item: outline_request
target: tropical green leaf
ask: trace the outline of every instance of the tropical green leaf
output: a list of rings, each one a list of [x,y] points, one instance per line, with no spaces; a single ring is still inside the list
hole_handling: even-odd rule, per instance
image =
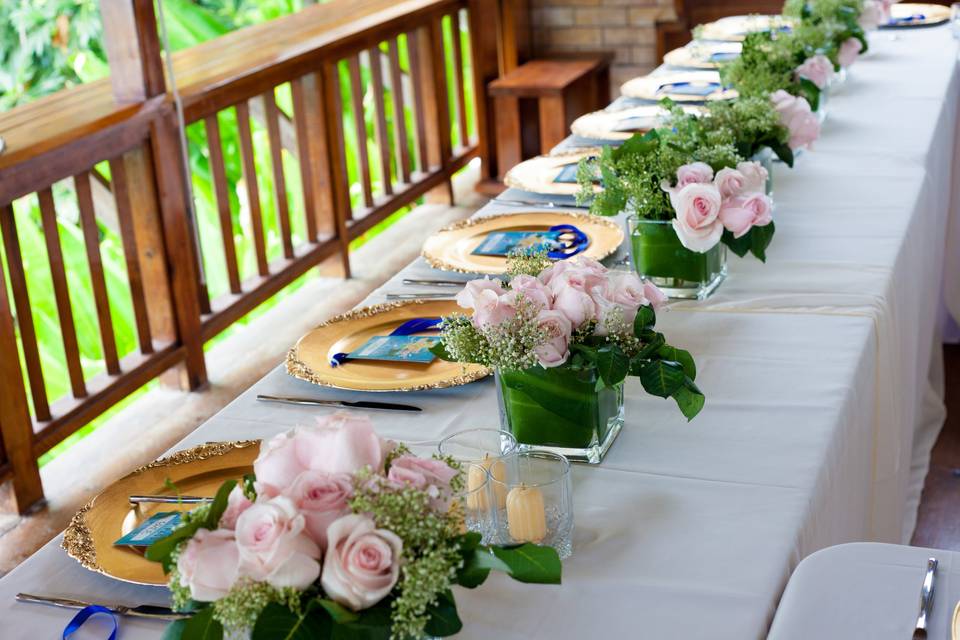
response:
[[[747,235],[750,237],[751,245],[750,251],[759,259],[764,262],[766,258],[766,250],[772,241],[775,231],[775,225],[772,220],[769,224],[762,226],[754,226]]]
[[[440,594],[437,603],[428,609],[429,618],[424,630],[428,635],[438,637],[448,637],[457,633],[464,627],[458,615],[453,594],[448,590]]]
[[[184,629],[187,623],[187,619],[180,619],[172,622],[165,628],[160,640],[181,640],[183,637]]]
[[[629,371],[630,359],[619,346],[612,344],[598,350],[597,368],[600,378],[607,387],[613,387],[623,382]]]
[[[692,356],[688,351],[664,344],[656,353],[664,360],[672,361],[680,363],[686,376],[692,380],[696,380],[696,367],[695,362]]]
[[[735,254],[739,257],[743,257],[751,250],[751,240],[749,232],[737,239],[733,233],[726,229],[724,229],[721,239],[724,244]]]
[[[220,520],[227,506],[230,493],[237,484],[236,480],[231,479],[224,482],[218,490],[213,502],[211,503],[210,508],[204,523],[204,527],[210,530],[218,529]]]
[[[560,584],[562,571],[561,561],[554,548],[526,543],[516,547],[492,547],[492,551],[509,569],[509,575],[516,580],[526,583],[547,584]]]
[[[639,308],[634,320],[634,335],[640,338],[644,330],[652,329],[656,323],[656,313],[652,306],[648,305],[644,305]]]
[[[319,603],[311,600],[306,607],[302,615],[297,614],[284,605],[277,603],[272,603],[266,606],[258,617],[252,632],[252,640],[313,640],[327,637],[331,626],[330,619],[317,609]]]
[[[692,380],[687,379],[681,387],[676,391],[672,395],[682,413],[688,420],[692,420],[703,408],[705,402],[705,398]]]
[[[195,614],[190,618],[186,620],[180,636],[181,640],[222,640],[223,636],[223,628],[220,622],[213,618],[213,607],[206,607]],[[273,638],[279,638],[279,636],[273,636]]]
[[[335,601],[327,599],[318,599],[317,603],[328,613],[335,623],[349,623],[357,620],[359,616],[355,613]]]
[[[510,573],[510,567],[494,554],[489,547],[477,547],[464,556],[464,565],[459,571],[457,577],[458,584],[467,588],[475,588],[484,582],[488,576],[490,571],[494,570],[506,573]]]

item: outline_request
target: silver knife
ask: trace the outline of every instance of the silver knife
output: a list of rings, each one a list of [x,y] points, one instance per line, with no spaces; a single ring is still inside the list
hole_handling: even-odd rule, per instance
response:
[[[454,298],[456,294],[452,292],[415,293],[405,293],[391,292],[386,294],[386,300],[403,300],[426,299],[450,299]]]
[[[213,502],[213,498],[208,497],[190,496],[150,495],[129,495],[129,502],[132,504],[152,503],[167,504],[199,504]]]
[[[581,205],[574,203],[566,203],[550,201],[513,199],[506,199],[496,198],[491,201],[496,204],[511,206],[527,206],[554,209],[552,208],[566,209],[570,208],[577,209],[589,209],[589,205]]]
[[[922,585],[920,599],[920,609],[913,635],[913,640],[925,640],[927,637],[927,628],[934,599],[934,580],[938,564],[938,560],[932,557],[927,560],[927,566],[925,576]]]
[[[305,398],[273,396],[272,395],[258,394],[256,400],[268,402],[274,402],[297,405],[318,406],[328,406],[354,409],[387,410],[410,412],[419,412],[423,410],[416,406],[403,404],[369,401],[357,401],[353,402],[334,400],[324,400]]]
[[[19,593],[15,596],[17,601],[22,602],[35,603],[71,609],[81,609],[94,604],[102,606],[119,615],[168,620],[174,620],[187,618],[192,614],[186,613],[178,613],[168,607],[149,605],[128,606],[124,605],[93,603],[68,599]]]
[[[405,285],[415,285],[445,287],[456,287],[461,288],[466,285],[466,281],[449,280],[439,279],[417,279],[405,278],[401,283]]]

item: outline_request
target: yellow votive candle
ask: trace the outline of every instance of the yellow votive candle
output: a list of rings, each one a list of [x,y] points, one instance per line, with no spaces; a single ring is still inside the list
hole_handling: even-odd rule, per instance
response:
[[[515,542],[533,542],[538,543],[546,537],[547,531],[545,507],[542,493],[537,487],[528,487],[521,485],[510,490],[506,498],[506,505],[509,533]]]
[[[486,491],[482,490],[483,485],[487,480],[487,472],[486,467],[481,464],[471,464],[467,474],[467,507],[471,510],[483,510],[487,509],[489,505]]]

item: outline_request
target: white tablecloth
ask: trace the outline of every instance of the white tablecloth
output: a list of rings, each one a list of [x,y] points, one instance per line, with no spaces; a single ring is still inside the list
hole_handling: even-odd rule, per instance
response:
[[[955,552],[877,543],[855,543],[828,548],[809,556],[797,567],[785,591],[767,640],[805,640],[834,638],[847,640],[907,639],[912,636],[919,611],[920,592],[929,556],[939,561],[934,583],[934,602],[927,637],[933,640],[950,640],[953,610],[960,598],[960,554]]]
[[[627,387],[627,426],[601,467],[576,467],[574,556],[565,564],[562,587],[530,587],[495,577],[477,591],[457,593],[467,638],[564,638],[590,634],[606,637],[746,639],[764,637],[790,570],[804,557],[823,547],[852,540],[899,540],[912,525],[908,502],[919,490],[910,473],[912,451],[920,469],[939,422],[936,393],[931,393],[929,428],[921,429],[940,283],[948,216],[957,101],[956,50],[946,28],[875,37],[875,52],[855,66],[849,80],[831,99],[829,119],[816,151],[802,155],[793,171],[780,167],[775,179],[777,233],[767,264],[731,258],[731,276],[706,303],[682,303],[660,316],[660,326],[672,343],[691,349],[697,359],[700,385],[708,396],[706,409],[688,425],[672,403],[645,395],[634,380]],[[70,616],[62,611],[12,602],[16,591],[79,596],[131,603],[164,600],[164,591],[123,585],[83,570],[63,554],[55,540],[0,581],[0,613],[4,638],[32,638],[56,635]],[[360,394],[323,391],[286,376],[279,367],[180,444],[265,437],[310,420],[319,410],[255,403],[256,393],[358,398]],[[375,415],[376,425],[384,436],[427,441],[466,427],[497,424],[493,385],[488,381],[450,390],[383,397],[423,406],[425,416]],[[147,621],[124,620],[125,638],[159,638],[160,627]],[[398,290],[401,276],[437,274],[418,261],[383,289]],[[503,211],[493,204],[481,213]]]

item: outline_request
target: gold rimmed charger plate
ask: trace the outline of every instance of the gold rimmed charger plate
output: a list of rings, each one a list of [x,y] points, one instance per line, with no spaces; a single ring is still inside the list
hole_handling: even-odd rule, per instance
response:
[[[628,139],[637,133],[644,133],[660,125],[666,112],[660,105],[642,105],[636,107],[615,111],[602,110],[586,114],[576,119],[571,126],[571,131],[576,135],[584,138],[609,141],[622,141]],[[682,108],[689,113],[702,113],[702,108],[696,106],[688,105]],[[630,124],[630,129],[624,128],[623,124]]]
[[[958,602],[954,609],[951,625],[951,640],[960,640],[960,602]]]
[[[410,300],[382,304],[358,309],[330,319],[303,336],[287,355],[286,368],[290,375],[321,386],[352,390],[383,392],[398,391],[417,391],[458,386],[469,383],[489,375],[490,371],[482,366],[437,360],[427,363],[351,360],[336,367],[330,365],[331,357],[337,353],[347,353],[361,346],[373,336],[387,335],[403,323],[414,318],[439,317],[466,312],[452,300]]]
[[[657,101],[667,98],[679,103],[688,102],[698,102],[735,99],[738,95],[737,91],[733,89],[726,89],[722,87],[719,72],[715,70],[699,70],[697,71],[681,72],[651,75],[635,78],[626,82],[621,89],[623,95],[634,98]],[[670,90],[669,86],[687,82],[693,85],[717,85],[716,89],[709,94],[701,95],[683,93]]]
[[[225,480],[241,478],[252,471],[253,462],[259,452],[259,441],[209,443],[181,451],[140,468],[114,483],[81,509],[74,517],[65,532],[62,547],[86,568],[122,581],[145,585],[165,585],[167,581],[160,564],[146,560],[140,552],[130,547],[116,547],[112,543],[156,512],[196,509],[197,505],[145,504],[135,507],[128,502],[131,495],[172,495],[166,484],[167,479],[174,482],[183,495],[213,496]]]
[[[886,28],[904,28],[939,25],[950,20],[950,8],[942,5],[919,3],[898,3],[891,6],[891,18],[901,20],[888,22],[882,26]],[[911,16],[924,16],[915,20],[903,21]]]
[[[697,35],[699,39],[725,41],[743,41],[747,35],[751,33],[783,28],[792,26],[794,22],[792,18],[780,15],[764,15],[756,14],[752,15],[729,16],[703,25]]]
[[[577,165],[582,159],[598,155],[601,151],[596,146],[572,152],[556,155],[539,156],[522,162],[516,165],[508,171],[504,178],[504,184],[508,187],[545,195],[554,195],[575,196],[580,190],[578,183],[554,182],[558,175],[567,165]],[[595,190],[599,191],[600,187],[596,185]]]
[[[675,49],[667,53],[664,57],[664,62],[668,65],[675,67],[710,70],[717,69],[732,56],[738,56],[742,49],[742,42],[723,42],[695,41],[685,46]],[[715,59],[714,56],[725,56],[720,59]]]
[[[514,231],[545,231],[554,225],[569,224],[578,227],[589,239],[589,244],[581,255],[600,260],[614,253],[624,240],[623,231],[614,221],[584,213],[543,212],[539,211],[497,215],[471,219],[448,226],[426,240],[421,254],[432,267],[445,270],[492,275],[498,275],[506,272],[506,257],[475,255],[471,253],[491,232]]]

